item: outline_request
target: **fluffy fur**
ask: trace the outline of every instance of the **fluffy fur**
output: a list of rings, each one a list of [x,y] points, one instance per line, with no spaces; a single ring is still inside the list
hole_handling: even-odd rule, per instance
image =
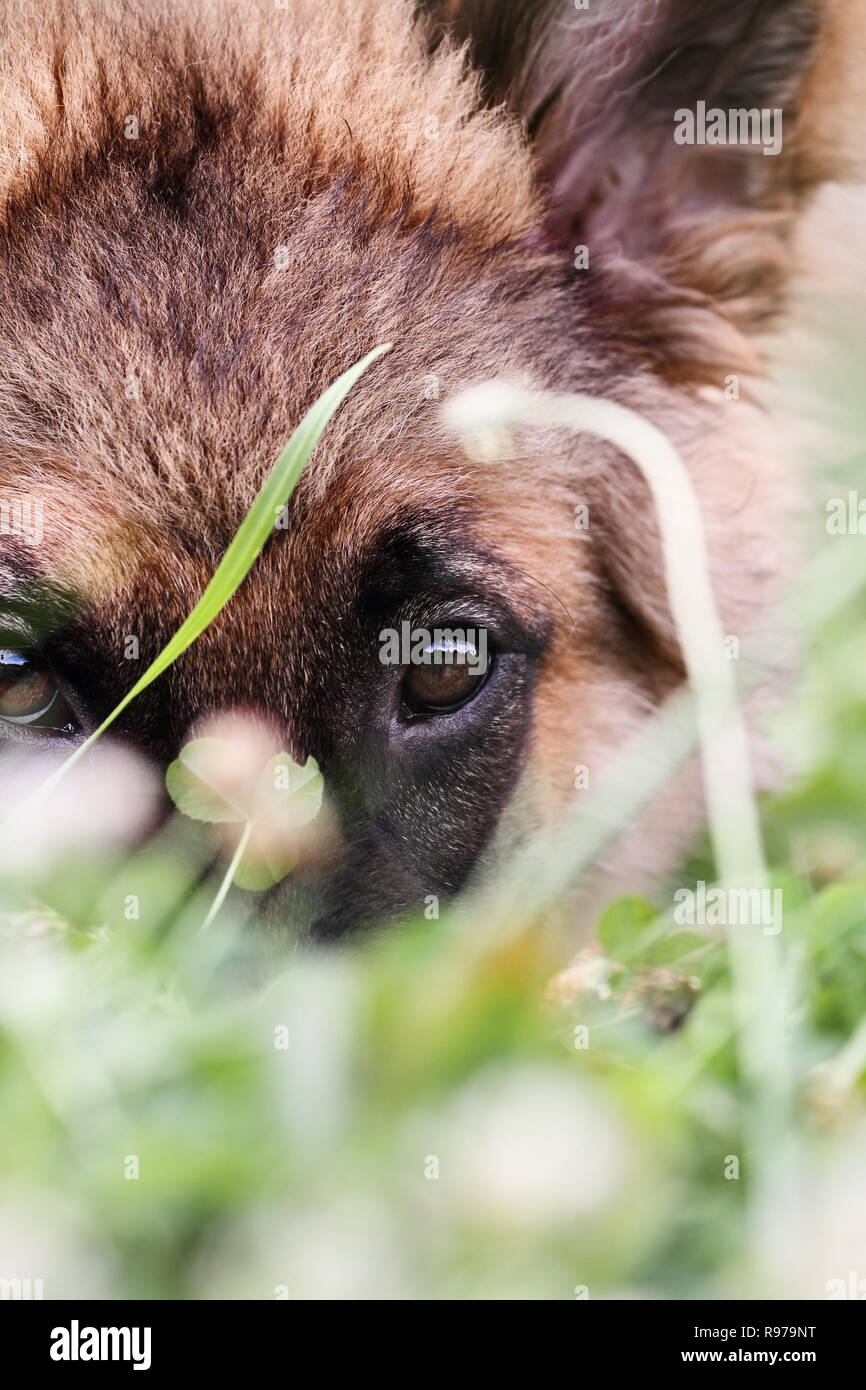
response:
[[[727,629],[744,639],[777,590],[787,564],[782,517],[793,491],[751,381],[764,370],[764,338],[784,304],[795,218],[817,182],[849,170],[837,115],[848,95],[827,95],[855,43],[854,9],[822,3],[608,3],[583,16],[564,2],[409,4],[407,0],[149,1],[132,9],[108,0],[4,0],[0,155],[0,492],[44,495],[47,539],[38,555],[4,537],[0,589],[10,602],[41,585],[62,617],[52,647],[87,720],[99,719],[131,684],[124,637],[139,635],[142,661],[157,651],[192,606],[281,447],[307,406],[339,372],[379,342],[395,342],[335,419],[292,501],[290,530],[275,539],[230,607],[180,663],[132,707],[121,731],[164,762],[203,713],[253,701],[269,711],[298,756],[316,755],[339,807],[345,857],[302,910],[314,935],[332,935],[462,884],[479,866],[569,800],[576,763],[601,774],[626,737],[682,678],[645,488],[631,467],[594,443],[557,436],[524,438],[510,457],[470,461],[442,428],[441,399],[489,376],[613,396],[642,410],[671,434],[689,464],[704,507],[716,586]],[[468,610],[483,597],[507,628],[501,695],[489,694],[484,718],[396,745],[384,713],[394,695],[375,668],[375,625],[385,614],[435,617],[446,601]],[[671,141],[672,110],[704,98],[722,105],[784,106],[785,151],[682,149]],[[678,788],[607,865],[633,882],[664,869],[695,819],[695,794]],[[575,534],[574,506],[589,504],[590,532]],[[590,246],[590,271],[573,268],[575,243]],[[723,398],[729,374],[743,378],[739,401]]]

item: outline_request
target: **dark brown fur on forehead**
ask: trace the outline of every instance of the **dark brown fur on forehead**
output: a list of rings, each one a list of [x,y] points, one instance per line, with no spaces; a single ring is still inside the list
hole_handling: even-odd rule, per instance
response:
[[[5,201],[0,239],[4,283],[0,304],[2,453],[20,480],[69,467],[79,479],[123,481],[134,520],[223,544],[306,406],[351,362],[382,340],[404,341],[399,368],[382,368],[362,407],[353,403],[317,461],[323,474],[363,436],[367,459],[375,458],[425,405],[425,375],[437,372],[449,387],[455,306],[468,325],[502,313],[503,299],[531,300],[534,271],[516,252],[536,213],[527,158],[512,123],[477,110],[474,83],[455,54],[427,59],[413,33],[410,7],[398,0],[319,6],[297,0],[286,10],[215,0],[198,5],[119,7],[88,0],[39,13],[13,1],[5,13],[10,63],[3,96],[11,135],[4,149]],[[138,122],[137,139],[125,138],[129,115]],[[540,301],[515,315],[539,315]]]
[[[411,467],[422,488],[445,445],[425,381],[432,376],[441,397],[471,379],[513,374],[551,385],[614,389],[617,373],[642,367],[690,386],[757,365],[736,325],[730,294],[779,280],[780,247],[765,217],[760,238],[745,215],[691,233],[691,254],[676,248],[662,267],[604,259],[583,277],[562,256],[529,249],[543,212],[525,142],[514,119],[485,108],[463,57],[445,43],[428,55],[409,0],[289,0],[287,8],[225,0],[143,4],[131,11],[111,0],[50,0],[46,8],[9,0],[3,18],[9,62],[1,75],[5,133],[0,143],[0,263],[5,282],[0,300],[0,468],[26,483],[67,468],[99,489],[121,482],[129,522],[220,550],[302,412],[338,373],[379,341],[397,343],[334,423],[303,488],[318,497],[340,467],[379,471],[382,495],[403,462],[400,442],[412,433]],[[720,275],[714,299],[704,273]],[[592,28],[582,61],[595,52]]]
[[[153,189],[170,204],[184,201],[180,175],[192,189],[209,153],[221,145],[238,160],[233,169],[239,195],[313,194],[354,169],[367,184],[371,216],[406,211],[407,196],[420,220],[438,209],[466,224],[475,223],[484,242],[529,226],[533,213],[528,160],[514,159],[515,145],[506,120],[477,111],[477,89],[460,56],[445,52],[431,62],[423,54],[408,0],[336,0],[324,7],[312,0],[287,0],[283,7],[258,0],[150,0],[131,8],[119,0],[52,0],[36,8],[26,0],[8,0],[3,9],[5,122],[1,187],[8,194],[40,170],[53,174],[58,187],[98,156],[138,164]],[[263,168],[247,157],[252,144],[267,163]],[[451,168],[460,132],[459,178]],[[130,140],[128,119],[137,117],[137,136]]]

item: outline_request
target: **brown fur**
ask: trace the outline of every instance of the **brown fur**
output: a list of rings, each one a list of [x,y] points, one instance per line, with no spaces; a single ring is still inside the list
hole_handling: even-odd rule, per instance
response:
[[[805,100],[820,108],[829,51],[822,5],[797,4],[792,38],[780,5],[766,6],[771,62],[749,5],[710,25],[717,58],[745,46],[748,93],[785,103],[791,138],[781,159],[676,150],[668,140],[670,108],[702,95],[714,60],[712,43],[660,89],[654,74],[686,8],[658,5],[611,4],[570,44],[551,36],[551,4],[524,5],[532,32],[516,57],[504,4],[500,42],[510,55],[498,81],[479,77],[435,19],[455,20],[477,50],[478,6],[425,6],[419,20],[407,0],[289,0],[288,9],[224,0],[128,7],[105,0],[4,0],[0,155],[0,495],[35,492],[46,497],[46,544],[36,557],[38,576],[61,594],[70,626],[57,650],[96,720],[131,684],[123,637],[140,635],[143,661],[155,653],[191,608],[293,426],[327,383],[375,344],[393,340],[395,350],[374,367],[331,425],[292,502],[290,531],[275,538],[235,600],[189,654],[132,708],[122,730],[162,761],[174,755],[189,726],[211,708],[255,702],[270,711],[299,756],[315,753],[354,808],[343,824],[348,854],[338,902],[318,906],[320,935],[461,885],[487,848],[546,818],[569,798],[575,763],[599,772],[682,675],[645,490],[632,468],[589,440],[526,438],[511,457],[473,463],[445,431],[430,374],[441,396],[490,376],[614,396],[654,417],[680,446],[703,502],[716,584],[727,630],[744,636],[777,589],[786,561],[782,514],[791,490],[766,421],[744,379],[762,368],[758,341],[782,306],[794,214],[813,185],[834,171]],[[456,563],[462,595],[486,589],[525,627],[538,677],[490,715],[493,755],[395,773],[369,745],[380,707],[352,684],[364,656],[364,604],[377,602],[417,544],[435,556],[406,612],[437,614],[436,559]],[[640,828],[611,869],[634,876],[663,871],[694,818],[693,797],[680,795],[651,830]],[[28,555],[7,544],[7,594],[26,588]],[[594,270],[582,280],[570,263],[575,239],[591,244]],[[588,500],[594,522],[586,543],[574,534],[574,504]],[[729,372],[744,374],[743,400],[725,402],[720,388]],[[359,862],[372,856],[378,879],[358,889]],[[696,36],[712,7],[699,4],[689,21]],[[138,118],[139,138],[125,138],[126,117]]]

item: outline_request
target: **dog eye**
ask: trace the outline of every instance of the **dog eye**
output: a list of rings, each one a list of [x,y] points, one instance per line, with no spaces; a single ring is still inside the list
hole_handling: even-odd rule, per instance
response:
[[[424,650],[421,664],[408,667],[403,686],[403,697],[410,710],[417,714],[440,714],[452,712],[467,704],[480,690],[489,678],[489,663],[480,663],[476,648],[469,642],[446,642],[431,642]]]
[[[75,731],[75,720],[48,666],[40,657],[0,648],[0,723],[70,733]]]

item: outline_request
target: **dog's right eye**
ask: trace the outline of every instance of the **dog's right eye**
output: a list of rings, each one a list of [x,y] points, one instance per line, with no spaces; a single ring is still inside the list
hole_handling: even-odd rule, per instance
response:
[[[404,683],[404,697],[412,712],[435,714],[451,712],[467,703],[480,689],[487,677],[459,667],[419,667],[411,670]]]
[[[450,713],[464,706],[478,693],[488,678],[489,668],[487,664],[480,668],[476,649],[471,643],[435,642],[425,650],[423,663],[409,668],[404,679],[403,698],[410,711],[415,714],[433,715]]]
[[[40,657],[0,647],[0,723],[57,732],[70,733],[75,731],[75,720],[46,662]]]

